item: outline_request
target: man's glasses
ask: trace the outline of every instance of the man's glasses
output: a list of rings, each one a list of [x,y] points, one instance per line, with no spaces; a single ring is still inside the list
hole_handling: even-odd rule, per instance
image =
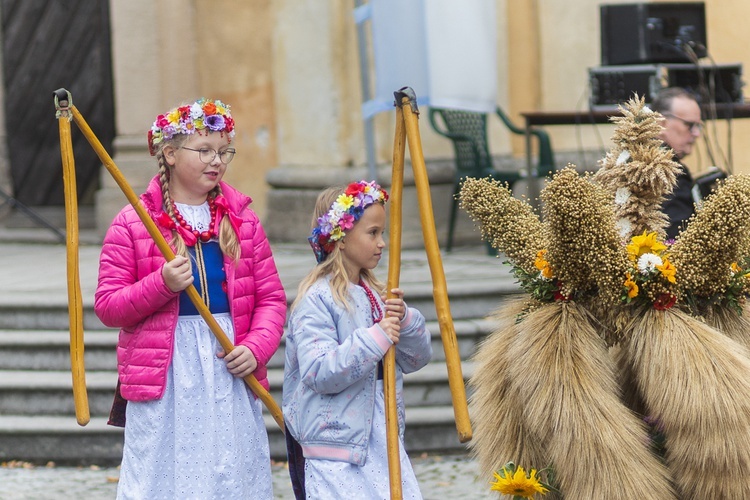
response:
[[[217,154],[223,164],[229,164],[233,160],[236,150],[232,148],[218,152],[211,148],[206,148],[194,149],[182,146],[182,149],[198,152],[200,161],[206,164],[210,164],[216,158]]]
[[[675,115],[670,113],[664,112],[663,116],[676,119],[683,123],[692,132],[701,132],[703,128],[704,124],[702,121],[696,122],[686,120]]]

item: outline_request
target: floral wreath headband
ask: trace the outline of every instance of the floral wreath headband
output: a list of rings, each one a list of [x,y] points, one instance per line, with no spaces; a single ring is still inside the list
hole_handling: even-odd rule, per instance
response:
[[[164,114],[158,115],[148,133],[148,140],[149,152],[153,157],[156,153],[156,145],[179,134],[191,135],[197,131],[205,130],[222,133],[226,132],[230,140],[234,137],[234,121],[230,113],[230,106],[225,104],[221,101],[204,98],[201,98],[192,104],[182,105],[175,108]]]
[[[388,199],[388,194],[383,188],[373,181],[369,182],[363,180],[348,185],[344,193],[340,194],[334,202],[328,212],[317,219],[318,226],[313,229],[311,235],[308,239],[319,264],[333,251],[335,242],[343,238],[348,230],[352,228],[355,222],[361,218],[366,208],[375,203],[385,204]]]

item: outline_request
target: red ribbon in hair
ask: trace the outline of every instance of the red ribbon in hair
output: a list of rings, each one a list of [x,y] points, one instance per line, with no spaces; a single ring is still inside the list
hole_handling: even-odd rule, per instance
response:
[[[216,207],[216,216],[214,222],[214,232],[218,235],[221,221],[224,215],[228,216],[231,226],[239,239],[239,227],[242,223],[242,219],[230,210],[226,199],[223,195],[219,195],[213,200]]]

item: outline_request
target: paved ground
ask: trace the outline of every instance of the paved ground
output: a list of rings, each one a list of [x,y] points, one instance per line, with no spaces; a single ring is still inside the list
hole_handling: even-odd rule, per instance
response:
[[[79,498],[89,500],[109,500],[115,498],[119,470],[115,468],[105,468],[33,467],[23,464],[6,464],[0,468],[0,500],[58,500]],[[462,500],[467,499],[478,500],[494,498],[489,492],[488,480],[479,480],[476,476],[476,464],[466,456],[423,456],[411,458],[425,500]],[[284,463],[276,463],[273,468],[274,493],[276,499],[294,500],[286,468]]]

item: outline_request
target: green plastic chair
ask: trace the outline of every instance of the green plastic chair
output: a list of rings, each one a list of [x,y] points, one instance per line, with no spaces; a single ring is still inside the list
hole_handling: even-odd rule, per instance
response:
[[[511,189],[515,182],[523,177],[522,171],[499,171],[494,168],[487,140],[487,114],[483,113],[441,108],[429,108],[429,118],[432,128],[439,134],[451,140],[454,148],[456,168],[452,205],[449,223],[449,230],[446,250],[451,252],[458,206],[458,201],[456,197],[460,190],[462,181],[467,177],[478,178],[491,177],[501,182],[507,182]],[[548,134],[544,130],[534,129],[530,133],[538,139],[538,152],[537,175],[551,175],[555,172],[554,157]],[[498,106],[495,113],[512,133],[524,135],[525,130],[516,126]]]

